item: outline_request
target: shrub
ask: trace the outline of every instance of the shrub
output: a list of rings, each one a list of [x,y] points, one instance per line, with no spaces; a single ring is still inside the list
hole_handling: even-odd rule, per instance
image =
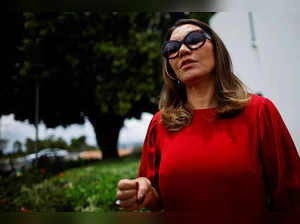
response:
[[[118,159],[106,161],[90,162],[84,161],[76,164],[81,166],[63,171],[63,168],[75,166],[75,163],[68,163],[63,167],[53,167],[56,163],[50,163],[45,166],[33,169],[29,172],[17,177],[0,177],[1,184],[0,193],[0,210],[13,212],[20,211],[48,212],[63,211],[91,212],[96,211],[106,212],[111,211],[119,211],[115,205],[117,184],[121,178],[135,178],[138,169],[139,161],[139,155],[132,155]],[[51,165],[53,169],[51,172]]]

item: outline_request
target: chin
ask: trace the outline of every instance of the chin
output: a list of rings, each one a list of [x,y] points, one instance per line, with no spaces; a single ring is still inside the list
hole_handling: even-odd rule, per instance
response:
[[[211,73],[205,72],[199,72],[201,73],[197,72],[197,73],[190,71],[192,72],[187,72],[183,75],[182,79],[181,79],[184,84],[195,84],[197,81],[206,80],[211,77],[212,77]]]

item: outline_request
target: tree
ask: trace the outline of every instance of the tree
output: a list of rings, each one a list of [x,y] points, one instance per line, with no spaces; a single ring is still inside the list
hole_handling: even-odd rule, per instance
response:
[[[75,138],[71,139],[70,149],[73,151],[82,151],[86,149],[87,147],[86,140],[86,136],[80,136],[79,138]]]
[[[20,141],[16,140],[13,144],[13,153],[16,154],[22,154],[23,153],[22,144]]]
[[[41,140],[39,142],[39,150],[41,150],[47,148],[55,148],[68,149],[69,147],[66,141],[60,137],[59,138],[55,138],[55,136],[51,135],[46,138],[47,139]]]
[[[51,13],[24,13],[24,30],[21,43],[17,49],[19,53],[17,59],[22,58],[20,67],[12,66],[16,71],[16,80],[8,79],[15,86],[15,92],[13,97],[14,105],[10,104],[6,112],[14,113],[16,119],[21,120],[27,119],[34,124],[34,105],[35,85],[39,82],[40,90],[40,120],[44,122],[47,127],[55,127],[59,125],[67,126],[74,123],[83,123],[86,116],[93,126],[95,131],[97,142],[101,149],[104,159],[118,156],[117,151],[117,143],[120,129],[123,125],[124,119],[132,117],[139,118],[142,112],[154,113],[157,109],[158,96],[162,85],[161,73],[160,46],[162,37],[168,26],[179,18],[191,16],[200,17],[207,22],[212,13],[197,14],[171,13],[138,13],[134,12],[128,13],[99,13],[92,11],[85,12]],[[4,92],[1,97],[6,97]]]
[[[54,148],[69,149],[69,146],[65,140],[60,137],[59,138],[55,138],[55,136],[51,135],[47,137],[47,138],[39,140],[38,149],[38,151],[48,148]],[[26,154],[30,154],[35,153],[35,147],[34,149],[35,141],[30,138],[26,138],[25,146],[26,148]]]
[[[33,147],[35,147],[34,143],[35,144],[34,140],[33,140],[30,138],[26,138],[25,142],[26,154],[31,154],[35,153],[35,148]]]
[[[1,138],[0,139],[0,157],[3,156],[5,148],[7,147],[8,141],[7,139]]]

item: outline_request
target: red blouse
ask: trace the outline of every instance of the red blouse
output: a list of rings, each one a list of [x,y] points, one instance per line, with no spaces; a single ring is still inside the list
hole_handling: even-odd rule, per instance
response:
[[[271,101],[263,97],[253,95],[250,101],[243,112],[232,118],[217,118],[213,109],[204,109],[194,110],[192,124],[177,132],[169,132],[160,121],[160,112],[155,114],[149,126],[144,144],[138,176],[147,177],[160,194],[162,207],[166,213],[185,214],[196,214],[205,222],[213,223],[237,220],[251,220],[251,223],[258,223],[265,217],[275,217],[274,214],[286,214],[290,213],[287,217],[291,219],[299,216],[300,206],[300,160],[296,148],[286,127],[279,113]]]

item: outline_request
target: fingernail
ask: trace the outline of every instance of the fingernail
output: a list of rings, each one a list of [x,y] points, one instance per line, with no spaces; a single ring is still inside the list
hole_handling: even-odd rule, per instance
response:
[[[142,194],[140,198],[138,199],[137,203],[139,204],[143,203],[144,199],[145,199],[145,195]]]

